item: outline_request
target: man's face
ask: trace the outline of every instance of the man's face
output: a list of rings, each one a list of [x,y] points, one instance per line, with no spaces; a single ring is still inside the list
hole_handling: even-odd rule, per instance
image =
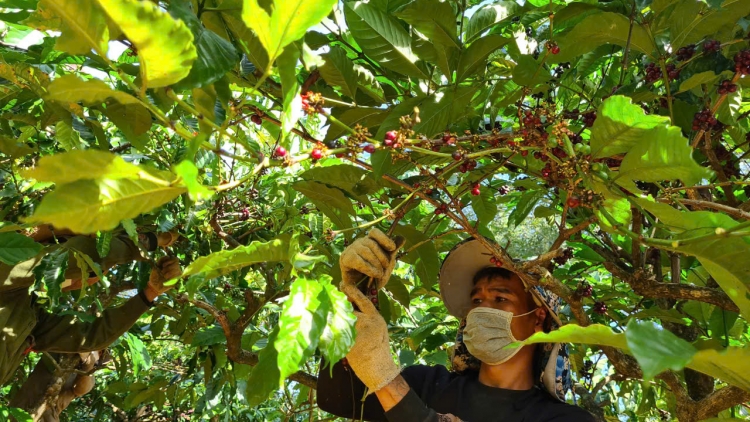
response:
[[[530,294],[526,292],[521,281],[516,274],[508,279],[497,277],[480,279],[475,285],[471,293],[472,309],[480,307],[487,307],[505,311],[518,315],[526,313],[536,308],[534,312],[524,316],[512,319],[511,328],[514,337],[519,340],[524,340],[537,331],[542,331],[546,312],[542,307],[537,308]]]

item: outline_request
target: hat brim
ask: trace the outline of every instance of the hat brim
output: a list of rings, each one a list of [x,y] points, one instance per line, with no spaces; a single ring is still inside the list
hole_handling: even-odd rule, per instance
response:
[[[490,251],[476,239],[470,238],[458,244],[448,254],[441,266],[439,277],[440,293],[443,301],[449,313],[460,319],[465,317],[471,308],[471,291],[473,287],[473,279],[476,273],[484,268],[493,266],[490,260],[492,256]]]

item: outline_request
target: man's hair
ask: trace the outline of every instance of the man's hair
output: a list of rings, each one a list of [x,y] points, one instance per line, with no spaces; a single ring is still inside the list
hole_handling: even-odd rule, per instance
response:
[[[516,274],[510,270],[500,267],[485,267],[477,272],[473,277],[472,282],[474,285],[481,280],[486,278],[490,279],[499,278],[505,279],[507,280],[512,278]]]

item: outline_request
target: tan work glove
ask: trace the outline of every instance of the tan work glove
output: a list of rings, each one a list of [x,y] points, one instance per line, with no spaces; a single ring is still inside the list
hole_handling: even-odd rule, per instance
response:
[[[382,288],[388,281],[397,261],[396,257],[398,250],[403,244],[403,238],[392,239],[377,228],[373,228],[365,237],[356,240],[341,253],[340,262],[343,284],[356,286],[366,277],[371,277],[377,281],[377,289]]]
[[[174,257],[163,257],[156,263],[156,267],[151,270],[149,281],[147,287],[147,292],[153,292],[156,296],[160,295],[173,288],[177,284],[175,283],[166,286],[165,283],[179,277],[182,273],[178,259]]]
[[[346,356],[349,365],[358,377],[368,388],[370,393],[377,391],[384,387],[400,374],[401,370],[394,361],[391,352],[386,322],[372,303],[358,289],[355,285],[342,282],[340,288],[347,296],[360,310],[354,312],[357,318],[356,325],[356,337],[354,345]]]

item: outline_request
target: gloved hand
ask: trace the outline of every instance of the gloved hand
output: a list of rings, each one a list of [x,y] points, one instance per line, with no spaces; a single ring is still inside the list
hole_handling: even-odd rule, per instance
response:
[[[345,249],[340,258],[340,264],[342,275],[342,284],[353,285],[355,286],[367,276],[371,277],[377,281],[377,289],[381,288],[387,283],[396,264],[396,257],[398,250],[403,244],[403,238],[397,237],[394,241],[377,228],[373,228],[365,237],[355,240],[350,246]]]
[[[152,268],[147,288],[147,293],[152,293],[157,296],[162,294],[174,287],[175,284],[169,285],[164,285],[168,281],[177,278],[182,274],[178,259],[174,257],[162,257],[157,263],[157,268]]]
[[[354,312],[357,318],[356,325],[356,337],[354,345],[346,356],[349,365],[361,381],[367,386],[371,393],[379,390],[387,385],[400,374],[401,370],[394,361],[391,352],[386,322],[375,307],[355,285],[342,282],[340,288],[347,296],[360,310]]]

